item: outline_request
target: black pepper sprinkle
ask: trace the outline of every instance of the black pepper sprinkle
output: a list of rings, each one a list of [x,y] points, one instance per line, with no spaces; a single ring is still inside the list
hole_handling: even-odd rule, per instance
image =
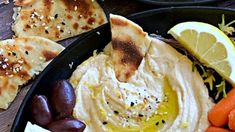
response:
[[[139,114],[139,117],[143,117],[143,114]]]
[[[14,52],[12,52],[13,56],[16,56],[16,53]]]
[[[63,25],[65,25],[65,23],[63,22],[60,23]]]
[[[26,52],[24,53],[28,55],[28,51],[24,51]]]
[[[45,33],[48,34],[49,34],[48,30],[45,30]]]
[[[61,29],[60,32],[64,33],[63,32],[65,31]]]
[[[58,14],[55,14],[54,18],[55,17],[56,20],[58,18]]]
[[[119,114],[119,112],[118,111],[114,111],[115,114]]]
[[[105,102],[108,104],[109,104],[109,102]]]
[[[165,120],[162,120],[163,125],[165,122]]]
[[[8,55],[9,56],[12,54],[9,52]]]
[[[156,124],[158,127],[159,123],[160,122],[156,122],[155,126]]]
[[[103,125],[109,124],[107,122],[103,122]]]
[[[133,107],[134,106],[134,102],[131,102],[130,106]]]

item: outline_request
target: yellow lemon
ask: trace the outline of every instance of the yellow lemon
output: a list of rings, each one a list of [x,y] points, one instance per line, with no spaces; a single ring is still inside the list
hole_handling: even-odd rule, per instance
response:
[[[226,35],[220,30],[216,27],[212,25],[206,23],[198,22],[184,22],[176,25],[167,32],[172,35],[184,48],[189,51],[202,63],[206,66],[212,68],[216,71],[224,78],[228,81],[234,86],[235,86],[235,48],[233,44],[227,35]]]

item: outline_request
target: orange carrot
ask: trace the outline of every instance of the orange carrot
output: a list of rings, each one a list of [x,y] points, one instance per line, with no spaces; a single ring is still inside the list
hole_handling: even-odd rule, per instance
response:
[[[231,130],[235,131],[235,109],[233,109],[229,114],[228,119],[229,117],[228,125]],[[235,100],[234,99],[234,101],[235,101]]]
[[[232,132],[232,131],[222,128],[211,126],[208,128],[207,128],[205,132]]]
[[[226,95],[228,96],[222,99],[210,110],[208,114],[208,118],[211,123],[211,124],[215,125],[213,126],[221,127],[225,126],[228,122],[228,116],[231,110],[235,109],[235,88],[234,88]]]

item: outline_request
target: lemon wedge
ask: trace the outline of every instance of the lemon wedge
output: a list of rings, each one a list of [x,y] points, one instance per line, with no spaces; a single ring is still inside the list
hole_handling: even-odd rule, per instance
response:
[[[235,48],[233,44],[227,35],[226,35],[220,30],[216,27],[212,25],[206,23],[198,22],[184,22],[176,25],[167,32],[172,35],[184,48],[190,52],[202,63],[206,66],[212,68],[219,73],[222,77],[228,81],[234,86],[235,86]]]

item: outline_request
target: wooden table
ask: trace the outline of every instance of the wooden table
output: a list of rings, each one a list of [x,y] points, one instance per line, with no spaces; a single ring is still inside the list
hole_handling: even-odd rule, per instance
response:
[[[149,5],[138,2],[134,0],[107,0],[100,2],[100,3],[105,10],[109,13],[116,13],[122,15],[126,15],[137,12],[150,9],[159,8],[161,7],[159,6]],[[21,89],[21,90],[15,100],[10,107],[6,110],[0,110],[0,132],[3,132],[10,131],[11,126],[14,120],[14,118],[23,99],[30,87],[31,82],[29,82],[28,85]],[[12,34],[11,27],[12,21],[11,17],[13,13],[13,4],[12,2],[6,5],[2,5],[4,0],[0,0],[0,40],[6,39],[8,38],[12,38],[13,32]],[[223,1],[216,3],[212,3],[214,4],[209,6],[215,6],[233,8],[235,9],[235,0],[223,0]],[[71,42],[75,40],[77,38],[69,39],[69,40],[58,42],[65,46],[68,46]],[[129,7],[127,8],[124,7]]]

